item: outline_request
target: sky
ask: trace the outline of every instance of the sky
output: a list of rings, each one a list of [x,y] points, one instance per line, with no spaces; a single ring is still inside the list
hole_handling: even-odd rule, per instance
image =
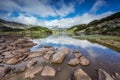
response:
[[[112,14],[120,11],[120,0],[0,0],[0,18],[8,21],[12,21],[21,23],[29,25],[37,25],[46,27],[51,28],[57,26],[61,28],[68,28],[75,25],[82,24],[86,24],[94,20],[100,19],[110,15]]]

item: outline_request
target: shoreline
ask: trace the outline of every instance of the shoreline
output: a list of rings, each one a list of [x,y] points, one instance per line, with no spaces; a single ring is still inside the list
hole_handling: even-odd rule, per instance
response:
[[[4,74],[0,75],[0,76],[2,80],[7,80],[11,79],[17,80],[22,76],[20,80],[25,80],[35,78],[35,80],[39,80],[39,78],[42,80],[49,80],[50,77],[52,80],[60,79],[60,77],[63,77],[63,80],[67,80],[65,79],[72,80],[77,80],[82,79],[82,76],[80,77],[77,76],[84,75],[85,80],[92,80],[96,79],[101,80],[100,77],[104,77],[103,75],[109,75],[109,78],[117,79],[118,78],[116,74],[119,74],[117,73],[113,73],[115,74],[111,76],[111,75],[102,69],[95,69],[98,71],[92,71],[89,66],[92,64],[90,59],[86,57],[78,50],[71,51],[69,48],[61,49],[55,49],[54,47],[48,46],[47,45],[42,48],[38,51],[32,52],[30,52],[30,48],[33,46],[35,46],[35,44],[27,38],[19,37],[21,36],[17,36],[11,35],[13,36],[8,35],[0,36],[0,45],[3,45],[3,48],[0,49],[2,50],[0,53],[2,58],[1,63],[0,70],[4,70],[1,72]],[[52,71],[50,71],[51,73],[46,72],[46,69]],[[89,73],[95,73],[93,74],[89,75],[91,74]],[[19,74],[21,75],[17,76],[15,76]],[[40,76],[36,75],[39,74]],[[61,57],[61,58],[58,57],[62,56]],[[45,75],[44,76],[44,77],[41,76]],[[72,76],[72,77],[69,76],[73,75]],[[14,75],[13,77],[11,76]],[[108,76],[104,76],[106,77]],[[92,69],[92,66],[91,67]],[[90,68],[87,68],[88,67]],[[100,75],[97,75],[98,74]],[[94,77],[91,77],[92,76]],[[5,78],[2,78],[3,77]]]

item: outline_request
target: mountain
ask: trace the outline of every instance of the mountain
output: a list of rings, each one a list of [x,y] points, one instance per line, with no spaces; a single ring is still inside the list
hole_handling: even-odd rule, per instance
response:
[[[21,23],[13,22],[6,21],[2,19],[0,19],[0,32],[11,32],[9,31],[17,32],[21,31],[28,32],[41,32],[46,33],[44,32],[48,33],[52,33],[53,32],[49,29],[45,27],[40,26],[36,26],[30,25],[29,26]]]
[[[15,22],[6,21],[2,19],[0,19],[0,31],[20,31],[26,29],[28,26],[27,25]]]
[[[74,26],[68,29],[69,32],[70,30],[74,32],[76,34],[82,34],[80,33],[89,34],[97,34],[112,35],[120,35],[120,12],[116,12],[118,13],[115,13],[107,17],[103,18],[99,20],[95,20],[91,22],[90,23],[85,25],[81,24],[81,25]]]

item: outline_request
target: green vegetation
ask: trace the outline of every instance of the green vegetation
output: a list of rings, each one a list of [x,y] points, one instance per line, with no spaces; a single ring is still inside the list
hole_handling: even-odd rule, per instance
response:
[[[112,15],[107,17],[100,20],[95,20],[91,22],[90,23],[85,25],[86,24],[77,25],[72,27],[67,30],[67,31],[72,33],[75,34],[95,34],[110,35],[120,35],[120,23],[119,25],[120,21],[120,12],[119,12],[117,13],[116,13]]]
[[[41,37],[52,34],[52,30],[49,29],[45,27],[39,26],[28,26],[24,24],[13,22],[11,22],[0,19],[0,34],[9,34],[20,35],[32,37],[32,38]]]

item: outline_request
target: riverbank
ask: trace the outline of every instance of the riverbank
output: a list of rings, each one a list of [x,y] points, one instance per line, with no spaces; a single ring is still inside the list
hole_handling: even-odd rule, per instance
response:
[[[82,39],[86,40],[84,39],[88,40],[93,43],[97,43],[105,46],[117,51],[120,52],[120,37],[118,36],[109,36],[105,35],[107,36],[103,35],[83,35],[81,36],[73,36],[73,37],[78,39]]]
[[[120,79],[120,75],[116,72],[115,71],[112,75],[107,72],[106,71],[106,70],[100,68],[96,68],[91,66],[92,64],[91,59],[87,57],[80,51],[76,49],[72,50],[69,48],[57,48],[50,46],[44,46],[38,50],[32,52],[30,51],[31,47],[35,46],[36,44],[32,42],[29,38],[25,38],[21,36],[9,35],[1,35],[0,38],[0,60],[0,78],[3,80],[43,80],[83,80],[103,80],[103,78],[105,78],[104,80],[108,80],[108,78],[112,80],[113,79]],[[92,71],[93,70],[95,71]]]

